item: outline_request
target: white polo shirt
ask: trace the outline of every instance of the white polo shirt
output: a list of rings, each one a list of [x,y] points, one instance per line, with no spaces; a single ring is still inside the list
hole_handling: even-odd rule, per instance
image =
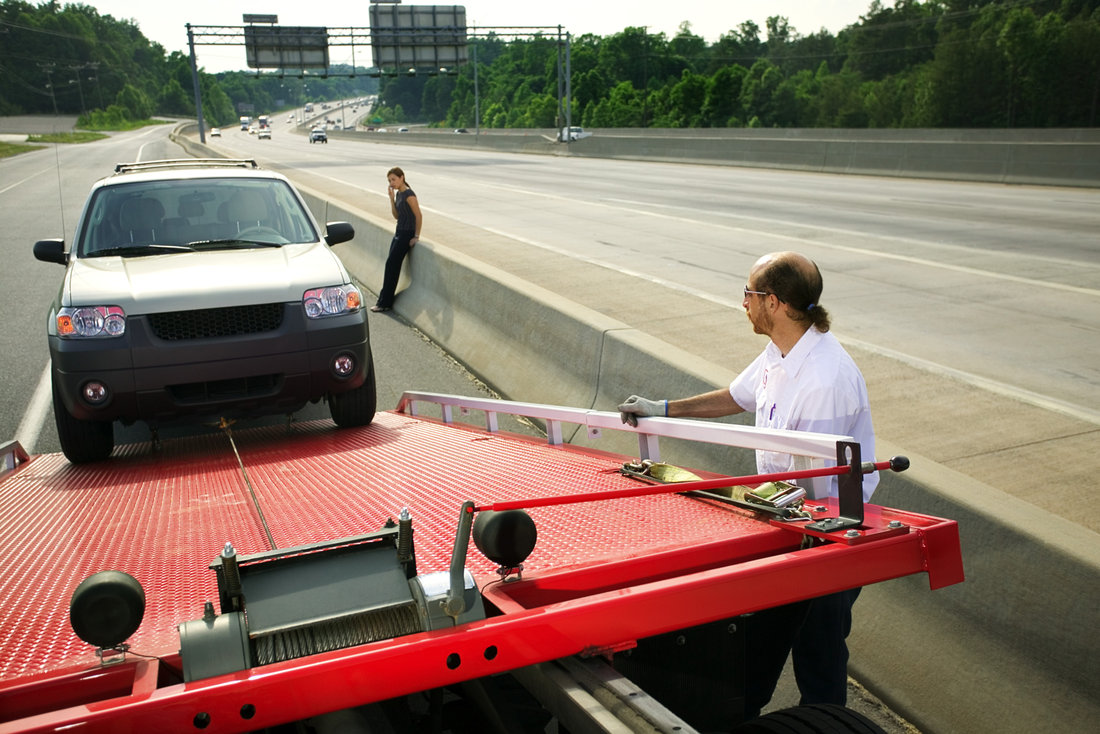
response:
[[[747,412],[756,411],[755,426],[853,436],[860,445],[861,461],[874,461],[875,443],[866,385],[859,369],[834,336],[811,327],[784,358],[773,341],[731,384],[730,393],[735,402]],[[757,451],[758,473],[786,472],[794,469],[794,458],[789,454]],[[837,496],[837,477],[813,479],[814,497]],[[863,476],[863,500],[868,502],[880,478],[876,472]],[[835,460],[826,464],[835,467]]]

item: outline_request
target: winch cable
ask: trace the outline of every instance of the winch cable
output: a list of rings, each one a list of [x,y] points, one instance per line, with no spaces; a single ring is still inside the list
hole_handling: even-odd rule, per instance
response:
[[[271,550],[278,549],[265,518],[262,508],[254,490],[247,471],[239,454],[231,429],[232,422],[222,417],[219,422],[218,427],[222,429],[227,437],[232,448],[246,486],[251,497],[253,505],[257,513],[260,522],[267,537]]]

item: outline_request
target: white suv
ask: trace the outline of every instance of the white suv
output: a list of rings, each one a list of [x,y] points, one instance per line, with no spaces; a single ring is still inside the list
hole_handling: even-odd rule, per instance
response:
[[[118,165],[114,174],[94,183],[70,247],[56,239],[38,241],[33,248],[36,259],[65,265],[66,273],[49,315],[47,328],[52,367],[54,413],[63,453],[74,463],[105,459],[114,448],[113,422],[145,421],[153,429],[162,424],[295,412],[310,402],[326,399],[333,419],[339,427],[370,424],[376,409],[375,382],[366,317],[360,292],[330,246],[353,239],[354,231],[348,222],[328,222],[324,236],[299,194],[283,175],[258,169],[254,161],[185,159]]]

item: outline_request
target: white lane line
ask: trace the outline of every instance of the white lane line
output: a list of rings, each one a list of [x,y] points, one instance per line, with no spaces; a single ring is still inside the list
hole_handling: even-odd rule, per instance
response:
[[[885,355],[909,365],[937,374],[953,378],[1041,408],[1053,410],[1090,423],[1100,424],[1100,412],[1092,411],[1021,388],[884,348],[837,334],[842,343]],[[561,248],[515,234],[473,223],[449,213],[439,212],[444,216],[470,226],[476,226],[488,232],[578,260],[603,267],[628,276],[638,278],[706,300],[725,307],[741,309],[741,302],[715,296],[703,291]],[[829,245],[788,235],[782,235],[710,223],[714,226],[799,242],[805,244],[867,254],[868,256],[887,257],[995,277],[999,275],[960,266],[951,266],[838,245]],[[1100,291],[1028,280],[1011,276],[1002,276],[1006,279],[1018,280],[1027,284],[1059,288],[1096,296]],[[323,175],[319,176],[368,193],[376,193],[369,189],[362,189],[358,184]],[[684,218],[638,210],[642,214],[662,218],[685,221],[693,221]],[[553,195],[544,195],[550,198],[567,198]]]
[[[618,199],[593,200],[539,192],[508,185],[480,183],[479,185],[519,194],[628,212],[643,216],[685,223],[695,226],[716,227],[735,232],[797,243],[801,245],[859,254],[867,257],[899,261],[921,266],[1071,293],[1092,297],[1100,297],[1100,290],[1061,283],[1041,280],[910,256],[882,252],[869,249],[828,243],[794,235],[781,234],[747,227],[657,212],[649,208],[633,208],[637,206],[650,206],[642,202]],[[735,218],[859,237],[872,237],[876,239],[963,252],[968,250],[959,246],[886,235],[873,234],[840,228],[801,224],[766,218],[739,215],[728,215]],[[1025,255],[1022,259],[1080,268],[1081,262]],[[662,205],[666,209],[678,208]],[[450,218],[457,218],[447,213]]]
[[[865,231],[813,224],[805,224],[767,217],[754,216],[741,213],[733,214],[720,210],[708,210],[707,215],[764,223],[773,225],[797,227],[817,231],[856,237],[873,237],[878,240],[894,242],[910,245],[935,248],[962,254],[973,254],[974,250],[968,246],[885,234],[869,233]],[[1015,258],[1056,265],[1079,267],[1080,261],[1030,254],[1013,254]],[[640,201],[620,199],[606,199],[627,205],[647,207],[658,206],[667,209],[685,209],[687,208],[668,204],[652,204]],[[709,220],[686,220],[698,224],[710,224]],[[995,255],[1000,253],[989,253]]]
[[[55,170],[52,166],[51,168],[42,170],[36,173],[30,175],[20,180],[15,182],[0,190],[0,194],[2,194],[21,185],[26,182],[40,175],[54,171]]]
[[[20,423],[16,430],[15,438],[28,453],[32,453],[44,425],[52,404],[50,368],[50,362],[46,366]]]
[[[936,375],[952,378],[970,385],[1038,407],[1060,413],[1085,422],[1100,425],[1100,412],[1043,395],[1032,391],[897,351],[837,333],[837,337],[843,344],[891,358],[902,363]],[[699,298],[727,308],[741,310],[741,303],[733,299],[723,298],[645,273],[632,270],[594,258],[581,255],[499,230],[482,228],[486,231],[549,251],[609,269],[627,276],[637,278]]]
[[[857,339],[844,337],[838,334],[837,339],[847,345],[881,355],[922,370],[961,381],[967,384],[1047,410],[1059,413],[1084,422],[1100,425],[1100,411],[1056,399],[1022,388],[1010,385],[934,362]]]
[[[790,241],[813,247],[853,253],[875,258],[899,261],[926,267],[940,269],[1031,286],[1063,291],[1093,297],[1100,296],[1100,290],[1060,283],[1040,280],[926,259],[877,251],[869,249],[828,243],[819,240],[770,232],[743,227],[711,223],[710,225],[759,236]],[[826,227],[821,227],[736,215],[740,218],[744,218],[835,233],[928,246],[954,249],[955,246],[863,232]],[[1022,256],[1028,259],[1055,263],[1066,266],[1081,267],[1079,262]],[[676,219],[667,215],[660,215],[640,209],[627,209],[634,213]],[[697,224],[703,223],[687,219],[683,220]]]

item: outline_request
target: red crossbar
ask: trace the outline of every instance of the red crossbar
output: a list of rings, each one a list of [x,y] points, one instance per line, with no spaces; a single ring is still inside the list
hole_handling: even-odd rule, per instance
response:
[[[541,507],[669,493],[723,488],[735,485],[759,484],[771,481],[784,481],[846,474],[853,468],[848,465],[839,465],[832,467],[732,477],[657,485],[651,485],[619,490],[611,490],[541,498],[506,501],[473,507],[471,512],[496,511]],[[874,470],[883,470],[891,468],[890,460],[871,464]]]

